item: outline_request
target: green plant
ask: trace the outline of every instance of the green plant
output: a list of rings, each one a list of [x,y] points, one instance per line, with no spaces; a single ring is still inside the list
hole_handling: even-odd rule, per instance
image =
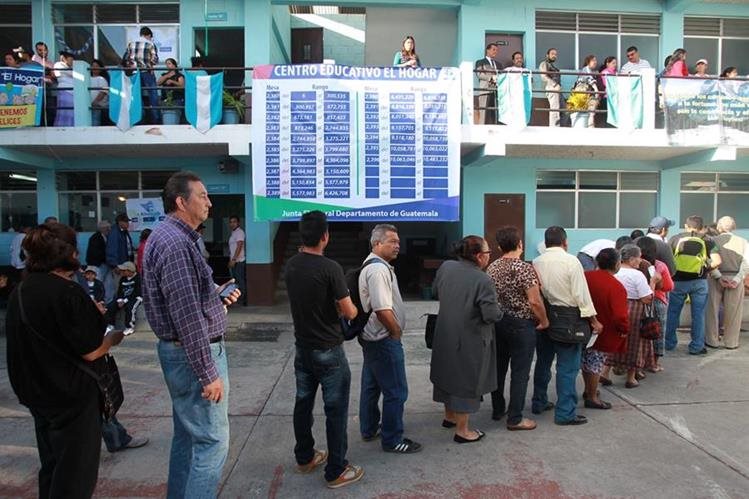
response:
[[[240,99],[238,99],[228,91],[224,89],[223,94],[223,108],[229,108],[234,109],[238,114],[241,122],[244,117],[245,107],[244,102]]]
[[[174,90],[170,90],[166,92],[166,96],[163,100],[163,105],[167,107],[177,107],[175,100]]]

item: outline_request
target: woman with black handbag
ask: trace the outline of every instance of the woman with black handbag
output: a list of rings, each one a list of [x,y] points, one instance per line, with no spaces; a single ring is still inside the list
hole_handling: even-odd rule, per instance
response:
[[[26,252],[28,276],[11,295],[6,318],[8,370],[11,385],[21,404],[28,407],[34,419],[37,443],[41,466],[39,473],[39,497],[91,497],[96,486],[101,442],[101,419],[100,380],[95,379],[102,357],[123,339],[122,331],[103,335],[106,325],[102,312],[72,276],[80,266],[75,231],[64,224],[51,223],[32,228],[21,245]]]

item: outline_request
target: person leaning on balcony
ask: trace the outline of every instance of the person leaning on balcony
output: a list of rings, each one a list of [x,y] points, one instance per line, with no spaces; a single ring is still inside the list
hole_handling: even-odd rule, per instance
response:
[[[491,43],[486,46],[485,53],[485,57],[476,61],[475,66],[476,75],[479,81],[479,87],[481,90],[478,97],[479,107],[479,124],[497,124],[496,104],[497,102],[496,96],[497,72],[502,70],[502,65],[495,60],[499,52],[499,45],[496,43]]]
[[[695,72],[692,76],[705,78],[711,76],[706,73],[708,66],[708,61],[703,58],[698,60],[695,64]]]
[[[666,67],[664,74],[665,76],[678,77],[683,77],[688,76],[687,61],[686,62],[687,52],[682,47],[674,51]]]
[[[736,67],[729,66],[722,71],[720,75],[721,78],[734,78],[738,77],[738,71]]]
[[[74,122],[74,108],[73,89],[74,81],[72,68],[74,60],[73,54],[66,51],[60,51],[60,60],[54,64],[54,74],[58,82],[57,101],[57,109],[54,124],[55,127],[73,126]]]
[[[401,49],[394,54],[393,66],[400,67],[420,67],[421,65],[419,57],[416,52],[415,44],[415,40],[413,36],[408,35],[403,40]]]
[[[560,123],[560,112],[559,114],[561,95],[559,92],[561,89],[561,77],[559,69],[555,65],[557,58],[558,52],[556,48],[550,48],[547,52],[545,60],[539,65],[539,71],[542,71],[541,78],[544,83],[544,87],[547,92],[546,96],[549,103],[549,127],[558,127]]]
[[[708,301],[706,321],[706,338],[705,343],[707,347],[717,348],[719,340],[719,330],[718,315],[721,304],[723,305],[723,324],[725,329],[723,337],[725,348],[730,349],[739,348],[739,335],[743,311],[743,304],[745,292],[743,283],[746,276],[749,272],[749,244],[747,240],[733,233],[736,228],[736,221],[731,216],[724,216],[717,221],[717,230],[720,234],[713,239],[717,245],[721,260],[719,267],[711,272],[708,281]]]
[[[636,46],[629,46],[626,51],[626,55],[628,62],[623,65],[620,72],[625,74],[638,73],[643,69],[651,69],[652,67],[648,61],[641,58],[638,50]]]
[[[184,104],[184,95],[185,79],[183,74],[179,71],[177,61],[172,58],[168,58],[165,62],[168,71],[161,76],[157,81],[157,85],[160,87],[167,87],[162,90],[162,99],[166,100],[170,92],[171,93],[176,104]]]

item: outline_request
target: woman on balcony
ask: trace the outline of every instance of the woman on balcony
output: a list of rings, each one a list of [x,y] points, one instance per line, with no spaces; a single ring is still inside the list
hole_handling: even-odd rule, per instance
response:
[[[393,65],[397,67],[421,67],[419,56],[416,53],[414,37],[409,35],[404,38],[401,49],[394,55]]]
[[[177,61],[172,58],[168,58],[165,62],[168,71],[165,73],[158,79],[157,84],[160,87],[166,87],[162,89],[162,99],[167,101],[170,93],[175,105],[184,105],[184,95],[185,79],[183,74],[179,71]]]
[[[608,111],[608,101],[606,91],[607,82],[606,79],[609,76],[615,76],[617,72],[618,60],[613,56],[609,56],[605,58],[603,63],[600,68],[599,87],[603,93],[599,107],[600,110]],[[607,112],[597,114],[595,119],[596,127],[606,127],[607,116]]]
[[[94,59],[91,64],[90,69],[91,76],[90,81],[90,93],[92,112],[92,126],[100,126],[103,121],[107,122],[106,115],[106,111],[109,105],[109,95],[108,88],[109,86],[108,75],[103,63],[99,59]]]
[[[664,76],[677,77],[684,77],[688,76],[688,71],[686,58],[687,52],[683,48],[679,48],[672,54],[666,67],[664,74]]]
[[[73,66],[74,56],[70,52],[64,51],[60,51],[60,60],[54,64],[54,74],[58,82],[57,101],[57,110],[54,123],[54,127],[74,126],[74,108],[73,89],[74,81],[72,68]]]

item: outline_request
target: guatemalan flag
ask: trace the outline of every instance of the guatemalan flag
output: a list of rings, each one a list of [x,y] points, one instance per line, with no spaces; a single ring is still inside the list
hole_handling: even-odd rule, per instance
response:
[[[188,121],[201,133],[205,133],[221,121],[223,109],[223,74],[203,75],[187,71],[185,77],[185,114]]]
[[[644,115],[644,107],[642,77],[636,76],[613,76],[605,75],[605,79],[608,104],[607,123],[621,129],[638,129],[643,127]]]
[[[140,74],[137,70],[131,76],[127,76],[124,71],[119,71],[110,72],[110,83],[109,114],[110,118],[120,130],[125,131],[129,129],[136,124],[142,119],[142,108]]]
[[[525,128],[530,121],[532,96],[531,77],[530,72],[524,71],[520,72],[510,71],[501,73],[497,76],[497,120],[502,123],[511,127],[518,128]]]

